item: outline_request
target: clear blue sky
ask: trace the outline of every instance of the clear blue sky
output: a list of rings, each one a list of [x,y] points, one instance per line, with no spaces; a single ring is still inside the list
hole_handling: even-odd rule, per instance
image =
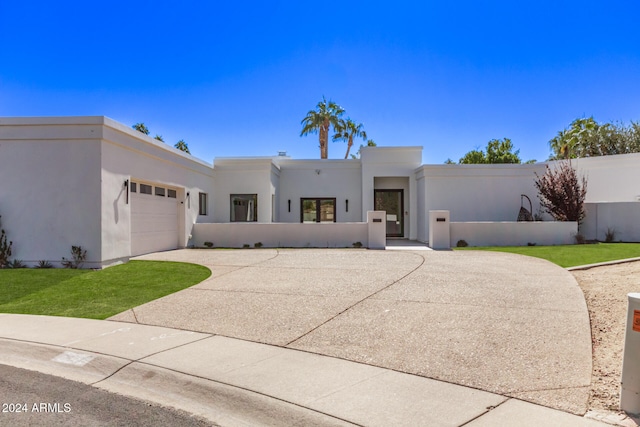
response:
[[[302,117],[324,96],[341,104],[352,119],[363,123],[369,136],[382,146],[424,145],[424,163],[442,163],[449,157],[456,160],[472,149],[483,148],[491,138],[511,138],[523,159],[545,160],[549,155],[548,141],[575,118],[593,115],[598,122],[640,120],[640,2],[636,0],[580,1],[440,1],[294,2],[273,0],[261,2],[115,0],[107,2],[0,0],[0,116],[105,115],[128,125],[141,121],[171,144],[184,138],[195,156],[210,162],[216,156],[266,156],[282,150],[295,158],[319,158],[317,136],[299,137]],[[344,158],[346,143],[329,143],[329,158]]]

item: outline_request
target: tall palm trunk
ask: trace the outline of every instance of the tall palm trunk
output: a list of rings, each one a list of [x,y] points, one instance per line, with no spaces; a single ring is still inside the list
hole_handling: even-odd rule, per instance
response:
[[[349,153],[351,148],[353,144],[353,136],[350,136],[348,140],[348,144],[346,153],[344,159],[348,159]]]
[[[325,119],[320,129],[319,138],[320,141],[321,159],[328,159],[328,136],[330,123],[328,119]]]

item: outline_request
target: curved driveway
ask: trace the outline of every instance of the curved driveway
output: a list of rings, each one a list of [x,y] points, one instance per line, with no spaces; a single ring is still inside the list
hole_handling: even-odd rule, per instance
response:
[[[569,272],[544,260],[505,253],[473,251],[380,251],[344,249],[251,249],[247,250],[182,250],[145,255],[137,259],[170,260],[202,264],[212,269],[212,276],[200,284],[117,315],[110,319],[211,333],[341,358],[476,388],[580,414],[586,412],[591,374],[591,342],[588,312],[582,292]]]

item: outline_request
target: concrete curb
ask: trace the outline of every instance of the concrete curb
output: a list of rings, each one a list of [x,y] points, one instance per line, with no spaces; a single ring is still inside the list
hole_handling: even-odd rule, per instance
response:
[[[150,326],[115,322],[40,316],[0,314],[0,363],[59,376],[92,385],[99,388],[191,412],[222,425],[375,425],[493,426],[500,425],[523,426],[605,426],[600,422],[492,393],[395,371],[321,355],[214,335]]]
[[[636,257],[634,258],[630,258],[603,262],[571,267],[567,267],[566,270],[570,271],[574,271],[585,270],[597,267],[614,265],[632,262],[640,261],[640,257]]]

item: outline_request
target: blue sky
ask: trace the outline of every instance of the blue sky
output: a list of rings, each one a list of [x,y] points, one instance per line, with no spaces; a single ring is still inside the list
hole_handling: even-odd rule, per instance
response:
[[[599,122],[640,120],[640,1],[516,1],[317,2],[123,1],[98,2],[0,1],[0,116],[105,115],[128,125],[143,121],[154,135],[160,133],[169,144],[184,138],[194,155],[209,162],[218,156],[267,156],[286,150],[293,158],[319,158],[317,136],[299,137],[302,118],[325,96],[346,108],[346,116],[363,123],[368,135],[381,146],[423,145],[423,163],[443,163],[448,157],[457,160],[468,151],[485,147],[489,139],[509,137],[524,159],[545,160],[549,155],[548,141],[577,117],[592,116]],[[329,144],[329,158],[343,158],[347,144],[339,142]]]

